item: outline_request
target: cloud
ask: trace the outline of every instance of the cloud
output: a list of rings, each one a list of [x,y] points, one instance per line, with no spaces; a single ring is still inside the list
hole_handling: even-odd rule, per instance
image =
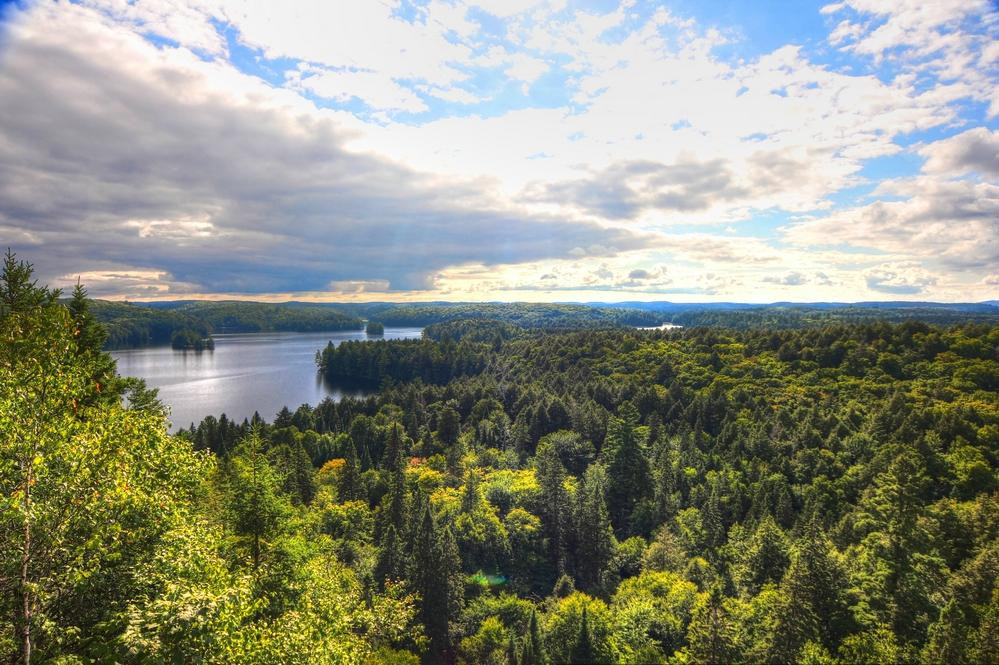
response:
[[[927,272],[917,263],[907,263],[885,264],[865,273],[864,277],[868,288],[881,293],[904,295],[912,295],[922,293],[926,287],[931,286],[937,283],[937,278]]]
[[[873,58],[877,64],[887,61],[900,64],[905,78],[930,77],[936,79],[936,87],[928,94],[955,99],[965,97],[981,102],[990,101],[990,91],[994,90],[995,44],[999,14],[991,0],[966,0],[959,2],[925,2],[921,0],[900,0],[888,3],[877,0],[847,0],[822,9],[825,14],[847,14],[830,36],[830,42],[845,51]],[[990,115],[998,113],[993,97]]]
[[[837,211],[827,216],[793,223],[783,228],[783,235],[790,242],[807,247],[825,247],[841,245],[930,260],[950,270],[992,270],[999,266],[999,185],[961,180],[946,180],[931,176],[920,177],[883,182],[874,193],[887,199]]]
[[[970,172],[974,172],[999,179],[999,130],[991,131],[984,127],[978,127],[928,145],[919,150],[919,154],[927,158],[922,172],[955,176]]]
[[[259,3],[248,0],[83,0],[79,3],[31,3],[7,11],[0,61],[0,235],[55,279],[92,274],[102,293],[234,293],[301,293],[408,297],[406,289],[437,295],[569,292],[723,295],[732,299],[777,298],[809,289],[840,300],[917,287],[922,296],[989,295],[985,277],[998,272],[997,132],[982,125],[999,110],[999,14],[984,0],[963,3],[847,0],[821,8],[829,34],[760,50],[733,26],[708,27],[654,3],[567,3],[562,0]],[[915,173],[907,160],[870,161],[913,154],[926,160]]]
[[[798,272],[790,272],[782,276],[768,276],[763,278],[764,282],[772,283],[787,286],[799,286],[808,282],[807,278],[802,274]]]
[[[825,286],[829,286],[834,283],[824,272],[816,272],[810,275],[807,275],[797,271],[792,271],[781,275],[768,275],[763,277],[762,282],[784,286],[800,286],[804,285]]]
[[[157,48],[83,7],[39,7],[14,20],[0,66],[0,202],[0,227],[20,228],[37,240],[35,248],[25,247],[45,278],[90,270],[97,264],[110,275],[120,268],[154,272],[174,290],[195,288],[246,293],[323,290],[333,283],[389,284],[392,289],[432,288],[434,274],[442,268],[465,263],[506,263],[567,256],[577,246],[603,256],[648,244],[648,236],[551,215],[531,214],[490,196],[473,180],[443,180],[386,159],[345,147],[357,130],[335,112],[318,111],[286,91],[276,90],[217,61],[207,62],[183,48]]]
[[[735,198],[743,192],[732,184],[732,175],[721,160],[704,163],[691,161],[670,165],[646,161],[634,161],[618,163],[588,179],[543,185],[534,197],[539,200],[571,202],[597,215],[612,219],[632,218],[643,210],[654,209],[689,211],[706,209],[712,201]]]

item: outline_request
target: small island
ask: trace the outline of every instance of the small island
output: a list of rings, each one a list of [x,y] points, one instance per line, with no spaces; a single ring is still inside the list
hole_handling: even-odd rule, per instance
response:
[[[203,335],[199,332],[187,329],[174,332],[171,339],[171,345],[174,350],[192,350],[196,351],[211,350],[215,348],[213,337]]]
[[[381,322],[369,320],[366,326],[366,331],[367,335],[372,336],[380,336],[384,335],[384,326]]]

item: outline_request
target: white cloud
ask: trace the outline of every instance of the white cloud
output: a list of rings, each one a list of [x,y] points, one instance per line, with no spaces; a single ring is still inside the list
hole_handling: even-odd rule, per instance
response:
[[[956,176],[972,172],[999,179],[999,130],[991,131],[983,127],[978,127],[945,139],[934,142],[920,149],[918,153],[927,158],[922,170],[928,173]]]
[[[913,262],[903,262],[905,263],[884,264],[866,272],[864,276],[868,288],[879,293],[901,295],[913,295],[922,293],[926,288],[937,283],[937,278],[925,270],[920,264]]]
[[[745,60],[726,59],[717,49],[736,33],[708,29],[659,7],[645,20],[628,1],[609,11],[581,10],[560,0],[437,0],[414,6],[393,2],[256,3],[249,0],[88,0],[87,8],[71,4],[35,4],[10,26],[0,74],[0,233],[20,247],[43,247],[51,275],[94,266],[138,290],[156,287],[243,290],[308,288],[354,294],[427,287],[450,293],[503,293],[514,287],[775,298],[800,285],[829,297],[887,292],[952,295],[984,289],[998,266],[997,132],[969,125],[965,100],[987,103],[999,115],[997,15],[984,0],[963,3],[847,0],[821,8],[829,23],[829,42],[853,58],[852,68],[817,64],[810,50],[790,44]],[[906,151],[926,158],[921,176],[883,181],[868,197],[845,205],[833,195],[864,183],[864,162]],[[762,215],[793,218],[775,240],[742,231],[744,222]],[[945,134],[962,132],[936,142],[903,149],[905,134],[933,129]],[[227,58],[257,56],[271,83],[241,72]],[[528,97],[549,71],[567,79],[561,91],[544,86],[544,103]],[[311,97],[366,109],[358,114],[316,108]],[[441,109],[482,103],[474,115],[440,116]],[[518,89],[525,96],[508,111],[503,96]],[[156,48],[141,36],[165,37]]]
[[[371,71],[324,70],[317,68],[310,68],[305,71],[295,72],[292,76],[294,87],[312,92],[320,97],[346,102],[356,98],[377,109],[416,112],[425,111],[427,107],[423,100],[409,89],[400,85],[391,79]]]
[[[865,205],[836,211],[825,217],[794,223],[784,228],[785,237],[792,242],[806,247],[845,245],[899,255],[924,258],[952,270],[987,270],[999,267],[999,186],[987,183],[943,180],[929,175],[916,178],[883,182],[875,194],[899,200],[878,200]]]

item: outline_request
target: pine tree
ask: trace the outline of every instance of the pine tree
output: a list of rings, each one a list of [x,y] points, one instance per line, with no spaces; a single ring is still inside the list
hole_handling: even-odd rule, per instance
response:
[[[408,561],[402,541],[393,524],[389,524],[386,529],[379,544],[377,560],[373,576],[383,588],[386,581],[401,581],[405,578],[408,567]]]
[[[784,601],[779,613],[771,657],[779,661],[789,662],[796,659],[802,647],[809,641],[819,642],[833,651],[842,637],[852,631],[853,621],[849,611],[846,574],[827,538],[815,520],[806,525],[803,538],[795,548],[790,567],[781,585]]]
[[[230,505],[235,531],[247,541],[254,570],[259,568],[265,546],[281,529],[291,511],[290,504],[280,491],[280,478],[263,453],[263,444],[258,433],[254,432],[241,443],[232,459],[232,473],[229,479]]]
[[[737,553],[738,562],[733,572],[737,582],[751,594],[755,595],[765,583],[779,584],[790,562],[790,554],[786,536],[771,516],[767,515],[759,524],[749,541]]]
[[[606,473],[600,464],[592,464],[587,470],[578,491],[576,560],[579,583],[585,589],[591,589],[599,583],[602,574],[614,556],[616,543],[612,529],[605,496],[607,481]]]
[[[548,661],[546,655],[537,618],[536,610],[532,609],[530,619],[523,640],[519,665],[547,665]]]
[[[16,312],[25,312],[30,309],[54,304],[61,294],[61,290],[51,290],[37,285],[37,280],[32,280],[33,270],[33,265],[27,262],[18,260],[13,252],[8,247],[0,279],[0,318]]]
[[[390,524],[394,526],[397,533],[402,534],[406,532],[407,506],[408,502],[405,481],[404,433],[401,426],[396,422],[390,427],[388,446],[382,461],[389,473],[388,493],[382,498],[381,509],[382,513],[381,526],[383,530]]]
[[[631,515],[639,501],[651,495],[652,491],[652,480],[648,461],[641,447],[638,434],[638,413],[630,403],[625,403],[619,411],[619,416],[610,420],[604,452],[607,460],[609,481],[608,502],[611,512],[611,517],[617,536],[622,537],[629,533]]]
[[[345,462],[340,476],[339,491],[339,500],[343,502],[358,500],[363,498],[363,491],[358,458],[354,444],[348,437],[346,441]]]
[[[505,652],[505,665],[518,665],[519,661],[516,643],[513,633],[511,632],[508,639],[508,643]]]
[[[931,597],[943,581],[946,568],[945,563],[933,546],[933,536],[919,519],[923,513],[922,498],[929,483],[922,458],[912,448],[907,448],[891,462],[887,470],[876,478],[873,487],[861,502],[862,514],[861,523],[869,532],[862,542],[867,564],[860,586],[873,590],[868,594],[875,598],[874,607],[902,641],[921,639],[928,627],[929,618],[937,613]]]
[[[565,571],[566,543],[567,532],[570,524],[570,507],[569,496],[564,484],[566,476],[565,469],[554,448],[549,445],[539,447],[536,462],[536,476],[541,492],[541,515],[548,544],[550,559],[555,563],[557,574],[561,574]]]
[[[449,527],[439,528],[428,503],[415,540],[412,560],[413,570],[412,577],[421,599],[419,615],[430,641],[430,657],[432,662],[444,665],[455,661],[453,624],[459,616],[463,606],[463,579],[458,549],[452,532]]]
[[[573,665],[585,665],[597,662],[598,657],[589,623],[587,608],[584,607],[578,634],[570,652],[570,659]]]
[[[695,608],[688,631],[689,651],[692,663],[710,664],[732,662],[738,657],[734,636],[734,627],[728,612],[724,605],[724,598],[720,587],[715,585],[709,593]]]

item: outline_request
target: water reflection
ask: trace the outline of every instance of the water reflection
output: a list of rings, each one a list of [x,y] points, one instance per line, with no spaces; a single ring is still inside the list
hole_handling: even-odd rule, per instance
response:
[[[316,371],[315,353],[331,341],[336,345],[346,340],[369,339],[363,331],[345,331],[330,333],[273,333],[217,335],[215,350],[198,352],[174,350],[169,347],[156,347],[113,352],[120,374],[145,378],[149,386],[159,388],[161,398],[171,409],[172,431],[200,421],[204,416],[225,414],[236,421],[251,417],[256,412],[269,421],[284,406],[294,409],[305,402],[314,405],[326,397],[363,396],[366,391],[329,385]],[[420,338],[421,328],[386,328],[384,339]]]

